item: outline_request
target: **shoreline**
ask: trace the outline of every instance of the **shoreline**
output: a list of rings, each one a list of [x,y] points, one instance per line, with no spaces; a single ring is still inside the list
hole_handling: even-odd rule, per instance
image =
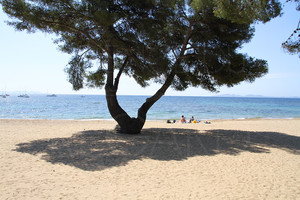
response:
[[[168,124],[164,121],[153,121],[147,120],[141,134],[137,135],[116,134],[114,130],[116,122],[105,120],[88,121],[68,120],[50,120],[0,119],[0,194],[3,199],[285,199],[297,199],[300,194],[300,158],[300,119],[262,119],[240,120],[212,120],[210,124]]]
[[[0,121],[10,120],[23,121],[21,120],[27,121],[25,120],[32,121],[80,121],[78,122],[83,121],[81,122],[88,121],[106,121],[117,122],[113,119],[101,119],[103,118],[95,119],[35,119],[31,118],[23,119],[25,118],[20,119],[16,118],[0,118]],[[265,118],[257,117],[255,118],[244,118],[226,119],[201,119],[200,122],[201,123],[204,121],[212,121],[210,122],[217,121],[244,121],[250,120],[248,121],[257,120],[300,120],[300,117],[294,117],[296,118],[291,117],[285,118]],[[176,119],[147,119],[146,122],[165,122],[168,120],[176,120],[176,124],[182,124],[178,121],[180,121],[180,118]],[[183,124],[191,124],[187,122]]]
[[[0,120],[52,120],[73,121],[71,120],[78,121],[102,121],[100,120],[107,121],[116,121],[112,118],[98,118],[84,119],[86,118],[80,119],[65,119],[43,118],[0,118]],[[265,117],[267,118],[261,117],[251,117],[249,118],[224,118],[206,119],[200,119],[201,121],[208,120],[213,121],[224,120],[228,121],[233,120],[250,120],[257,119],[266,120],[270,120],[275,119],[273,120],[282,119],[300,119],[300,117],[273,117],[275,118],[269,117]],[[160,121],[173,120],[173,118],[168,118],[170,119],[148,119],[145,121]],[[176,120],[180,121],[180,117],[177,117],[179,118],[174,120]]]

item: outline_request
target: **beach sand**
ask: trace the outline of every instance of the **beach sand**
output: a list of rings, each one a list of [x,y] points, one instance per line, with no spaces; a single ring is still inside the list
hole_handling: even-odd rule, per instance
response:
[[[37,120],[4,120],[0,121],[0,199],[173,199],[300,199],[300,119],[286,119],[216,120],[209,124],[168,124],[164,121],[147,121],[141,135],[126,135],[116,134],[113,130],[116,124],[114,121]]]

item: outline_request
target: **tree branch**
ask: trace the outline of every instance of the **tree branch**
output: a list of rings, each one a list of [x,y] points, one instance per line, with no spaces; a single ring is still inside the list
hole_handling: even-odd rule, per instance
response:
[[[84,55],[85,54],[91,50],[91,48],[88,49],[80,55],[80,60],[81,62],[82,58]]]
[[[113,85],[114,69],[114,49],[111,43],[110,42],[107,48],[108,49],[107,53],[108,55],[107,70],[107,74],[106,87],[110,89],[113,89]]]
[[[194,53],[195,54],[187,54],[183,56],[182,57],[182,58],[186,58],[195,56],[199,56],[198,55]]]
[[[187,50],[187,46],[189,43],[190,38],[192,30],[192,28],[194,24],[194,22],[190,22],[190,24],[187,31],[184,41],[182,46],[181,51],[179,55],[179,58],[177,59],[181,59],[182,55],[183,57],[186,50]]]
[[[115,89],[117,90],[118,89],[119,81],[120,78],[122,73],[128,62],[129,58],[128,56],[127,56],[124,62],[119,70],[119,71],[115,79],[114,86]]]
[[[92,38],[89,34],[81,30],[77,29],[74,27],[58,22],[48,21],[44,20],[40,20],[40,21],[45,23],[58,25],[69,29],[73,31],[77,32],[83,35],[89,39],[89,40],[93,42],[95,46],[96,46],[100,49],[104,49],[103,47],[99,45],[97,41]]]
[[[177,61],[178,57],[176,54],[176,53],[173,48],[171,49],[174,56]]]
[[[180,53],[176,61],[173,65],[171,69],[172,69],[170,73],[167,77],[165,82],[161,87],[154,95],[149,98],[147,98],[145,103],[139,108],[138,113],[138,119],[142,121],[145,121],[146,119],[146,114],[153,104],[161,98],[165,93],[172,83],[176,74],[176,71],[179,65],[180,61],[183,57],[185,52],[191,35],[193,23],[190,23],[190,24],[186,33]]]

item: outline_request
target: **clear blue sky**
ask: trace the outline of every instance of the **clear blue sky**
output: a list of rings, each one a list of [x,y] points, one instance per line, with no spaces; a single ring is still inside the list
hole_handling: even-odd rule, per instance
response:
[[[57,50],[57,46],[52,41],[53,35],[49,35],[39,32],[32,34],[28,34],[25,32],[16,32],[13,27],[7,25],[4,21],[8,20],[7,15],[0,8],[0,28],[1,32],[0,43],[0,94],[5,91],[8,93],[15,91],[51,93],[62,94],[104,94],[104,89],[84,89],[77,92],[72,90],[71,84],[67,80],[67,74],[63,71],[69,60],[70,56]],[[281,47],[281,43],[285,41],[296,27],[300,17],[300,12],[296,11],[296,3],[290,3],[285,5],[283,16],[275,19],[265,24],[257,24],[256,27],[255,35],[250,43],[244,45],[242,52],[254,57],[267,60],[269,65],[269,74],[257,80],[252,84],[244,82],[232,88],[222,87],[218,95],[223,94],[246,95],[259,95],[277,97],[300,97],[300,58],[296,55],[291,55],[285,52]],[[134,81],[122,75],[118,94],[131,95],[152,95],[160,86],[153,83],[150,87],[144,88],[139,87]],[[200,88],[190,88],[182,92],[177,92],[170,88],[165,95],[192,96],[207,96],[216,95]]]

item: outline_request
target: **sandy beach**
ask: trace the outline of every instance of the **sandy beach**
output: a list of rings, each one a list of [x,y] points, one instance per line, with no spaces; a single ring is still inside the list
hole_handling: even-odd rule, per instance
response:
[[[0,121],[0,159],[0,191],[1,199],[170,199],[300,199],[300,119],[284,119],[216,120],[209,124],[168,124],[164,121],[147,121],[141,135],[126,135],[116,134],[113,130],[116,124],[114,121],[97,120],[93,121],[58,120],[4,120]]]

